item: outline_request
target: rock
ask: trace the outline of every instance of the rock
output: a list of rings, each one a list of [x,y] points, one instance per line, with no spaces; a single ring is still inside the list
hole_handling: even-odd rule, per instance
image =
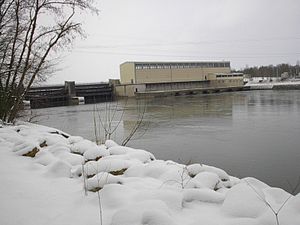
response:
[[[33,157],[31,158],[35,157],[35,156],[39,151],[40,150],[36,147],[34,148],[30,151],[22,155],[28,157]]]

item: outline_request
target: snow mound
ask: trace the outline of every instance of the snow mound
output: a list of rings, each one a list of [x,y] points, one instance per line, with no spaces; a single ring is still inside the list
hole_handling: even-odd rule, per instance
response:
[[[79,165],[84,163],[84,157],[80,155],[74,154],[67,152],[63,152],[59,154],[58,157],[59,158],[64,161],[68,163],[73,166]]]
[[[122,159],[125,160],[135,161],[138,163],[147,163],[155,159],[155,157],[150,153],[144,150],[136,149],[134,149],[128,148],[125,153],[118,154],[112,155],[106,158]],[[116,147],[113,147],[110,149],[114,148]]]
[[[132,188],[125,185],[115,184],[109,184],[104,186],[102,190],[100,192],[102,200],[102,202],[107,208],[108,209],[121,209],[127,205],[131,203],[132,199],[136,192],[136,190]]]
[[[293,207],[298,210],[299,213],[300,211],[300,193],[299,193],[293,198],[292,199],[290,203],[294,206]]]
[[[52,133],[54,134],[45,133],[47,134],[44,134],[47,145],[52,146],[50,145],[55,145],[59,144],[62,145],[69,146],[68,139],[66,139],[66,138],[62,136],[57,133]]]
[[[226,213],[232,216],[237,217],[241,217],[256,218],[263,214],[267,209],[267,207],[265,203],[251,187],[245,183],[240,183],[229,189],[226,195],[224,202],[222,206],[222,210]],[[264,198],[264,196],[261,197]]]
[[[83,153],[83,157],[84,157],[86,161],[95,160],[97,160],[105,156],[108,156],[109,155],[109,151],[102,146],[96,146],[94,147],[89,149]]]
[[[176,224],[172,218],[171,217],[171,216],[164,212],[159,210],[148,210],[144,212],[142,216],[142,224],[153,225],[174,225]]]
[[[58,159],[54,156],[54,155],[47,151],[40,151],[36,154],[35,158],[35,162],[40,164],[46,166],[52,163]]]
[[[108,159],[104,158],[97,161],[90,161],[85,164],[84,169],[85,167],[85,172],[87,176],[92,176],[100,172],[106,172],[117,173],[123,171],[123,172],[131,165],[130,161],[117,159]]]
[[[108,148],[119,146],[117,143],[112,140],[106,140],[105,142],[105,146]]]
[[[82,137],[78,136],[71,136],[68,138],[68,142],[71,144],[74,144],[80,142],[84,140]]]
[[[128,147],[120,146],[113,146],[109,148],[109,151],[111,155],[117,155],[126,154],[129,148]]]
[[[217,174],[222,181],[228,181],[230,179],[228,174],[223,170],[219,168],[217,168],[212,166],[204,165],[203,166],[204,171],[209,172],[211,172]]]
[[[6,144],[10,143],[11,145],[15,145],[16,143],[21,141],[22,139],[23,141],[23,136],[22,136],[13,129],[11,127],[8,127],[0,129],[0,135],[2,140],[3,140],[2,142],[6,141]]]
[[[112,221],[111,224],[114,225],[130,225],[151,224],[155,224],[155,222],[158,222],[157,225],[160,225],[160,223],[165,224],[161,222],[171,222],[170,224],[174,224],[171,220],[167,219],[169,218],[169,210],[165,203],[159,200],[146,200],[148,201],[144,201],[136,203],[133,202],[127,205],[126,208],[122,208],[115,213],[112,217]],[[158,220],[155,220],[155,217],[156,215]],[[160,214],[157,212],[161,212]],[[149,212],[152,211],[153,213]]]
[[[204,169],[202,165],[198,164],[192,164],[187,166],[187,170],[190,176],[193,177],[197,175],[199,173],[204,171]]]
[[[55,177],[71,177],[71,166],[64,161],[60,160],[58,160],[54,162],[47,166],[47,170],[46,174]]]
[[[113,225],[121,225],[119,224],[126,225],[139,225],[142,223],[140,222],[142,219],[142,215],[135,210],[132,210],[130,207],[129,209],[125,209],[117,211],[114,215],[113,214],[112,220],[110,224]]]
[[[214,190],[219,189],[218,186],[219,183],[221,182],[217,174],[210,172],[200,172],[202,173],[198,173],[193,179],[192,177],[191,183],[194,183],[196,188],[208,188]]]
[[[97,145],[94,143],[88,140],[79,140],[79,141],[72,144],[71,147],[71,152],[83,155],[86,151],[90,149],[97,148]]]
[[[56,129],[28,124],[21,124],[17,126],[3,126],[0,130],[0,158],[3,159],[0,165],[0,170],[4,172],[0,187],[0,211],[4,215],[0,215],[0,224],[14,225],[21,221],[25,224],[45,224],[49,222],[49,218],[56,218],[50,222],[55,225],[66,224],[99,224],[99,200],[103,214],[103,224],[120,225],[179,225],[183,224],[190,225],[204,224],[209,225],[251,225],[272,224],[276,223],[274,214],[270,208],[280,211],[279,216],[280,225],[300,224],[300,194],[292,196],[281,189],[273,188],[254,178],[239,179],[228,175],[224,170],[211,166],[200,164],[184,165],[171,161],[157,160],[151,153],[144,150],[121,146],[110,140],[106,141],[104,145],[99,146],[92,142],[76,136],[70,136]],[[30,153],[34,148],[36,152],[33,159],[17,156]],[[83,187],[90,191],[84,196]],[[35,212],[34,217],[28,216],[31,212]]]
[[[225,197],[225,195],[209,189],[205,188],[201,189],[184,189],[183,192],[183,201],[186,202],[199,201],[203,202],[216,203],[221,203],[224,201]]]
[[[182,193],[177,191],[173,189],[159,189],[155,190],[151,189],[152,190],[147,190],[139,191],[133,198],[135,202],[140,202],[150,200],[159,200],[163,202],[169,209],[175,210],[177,211],[182,209],[182,202],[183,198]]]
[[[17,153],[19,155],[26,155],[31,153],[32,152],[38,153],[37,152],[39,151],[39,147],[38,147],[37,143],[28,141],[26,140],[18,140],[15,144],[13,148],[13,151]],[[34,153],[34,155],[32,157],[36,155]]]
[[[270,204],[276,212],[277,211],[281,208],[281,207],[291,195],[285,191],[281,189],[278,188],[268,187],[262,190],[262,191],[264,195],[264,200]]]
[[[97,174],[96,175],[89,179],[87,179],[87,189],[91,191],[97,191],[101,189],[107,184],[122,184],[122,180],[120,177],[116,176],[113,175],[106,172],[101,172]]]

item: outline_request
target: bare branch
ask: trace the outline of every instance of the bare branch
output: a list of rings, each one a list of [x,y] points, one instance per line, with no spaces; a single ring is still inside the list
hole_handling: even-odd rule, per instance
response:
[[[57,54],[59,50],[63,49],[71,44],[75,37],[83,35],[80,22],[73,21],[76,13],[82,11],[97,12],[98,11],[93,5],[93,0],[18,0],[1,0],[0,4],[0,80],[1,104],[0,117],[3,121],[10,122],[14,120],[19,110],[24,96],[34,82],[46,79],[55,64],[51,63],[50,56],[53,53]],[[41,22],[46,15],[49,23],[45,24]]]

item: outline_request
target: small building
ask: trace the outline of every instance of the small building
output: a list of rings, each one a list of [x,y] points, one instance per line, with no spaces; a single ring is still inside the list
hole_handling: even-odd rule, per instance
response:
[[[142,94],[158,94],[175,93],[193,91],[205,91],[213,88],[236,87],[243,87],[243,74],[231,74],[230,61],[212,61],[210,62],[126,62],[120,65],[120,85],[116,85],[115,91],[118,96],[134,96]]]

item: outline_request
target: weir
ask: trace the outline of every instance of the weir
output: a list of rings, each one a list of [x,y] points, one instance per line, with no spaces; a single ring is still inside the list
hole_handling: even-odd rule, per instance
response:
[[[79,97],[83,97],[85,105],[86,104],[104,102],[113,100],[113,89],[111,84],[102,82],[100,83],[88,83],[76,84],[75,81],[65,81],[65,85],[58,85],[38,86],[30,88],[29,92],[25,95],[25,100],[30,101],[30,106],[32,109],[37,108],[41,108],[61,106],[78,105],[79,103]]]

